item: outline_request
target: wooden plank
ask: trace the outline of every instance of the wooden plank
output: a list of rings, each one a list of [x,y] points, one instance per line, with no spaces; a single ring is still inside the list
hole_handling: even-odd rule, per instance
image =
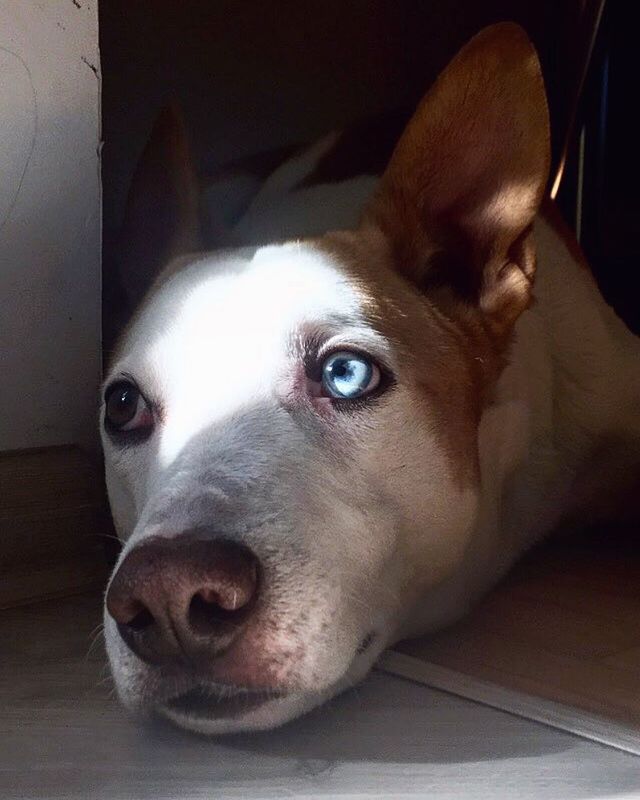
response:
[[[466,618],[451,628],[426,638],[400,643],[395,651],[415,661],[415,671],[444,670],[444,674],[459,676],[453,683],[491,686],[490,697],[503,696],[500,707],[509,706],[514,697],[527,700],[519,705],[530,710],[537,704],[543,710],[548,702],[564,709],[558,717],[579,727],[588,717],[591,728],[599,718],[601,735],[610,738],[613,725],[633,732],[634,741],[640,742],[640,628],[637,621],[640,610],[640,553],[636,548],[637,532],[632,530],[630,538],[618,537],[609,532],[546,544],[527,559]]]
[[[633,614],[605,619],[606,602],[600,597],[600,613],[594,615],[586,608],[579,610],[568,606],[558,606],[554,602],[532,597],[523,598],[514,593],[490,596],[469,619],[469,626],[476,635],[484,631],[488,637],[495,635],[513,642],[523,642],[536,651],[544,651],[579,659],[592,660],[606,657],[636,644],[640,646],[640,630],[637,616]]]
[[[51,597],[58,597],[103,585],[108,573],[105,544],[113,534],[108,515],[101,467],[98,461],[74,446],[57,447],[0,453],[0,609]]]
[[[431,663],[398,651],[384,652],[378,665],[381,670],[476,702],[580,736],[635,755],[640,755],[640,730],[637,726],[617,722],[605,716],[598,716],[564,704],[551,701],[536,695],[518,691]]]
[[[603,664],[562,656],[519,641],[513,641],[497,635],[469,630],[463,635],[456,632],[428,643],[416,642],[403,643],[397,648],[400,652],[512,689],[532,694],[599,714],[608,714],[613,718],[634,723],[640,727],[640,696],[637,676]]]
[[[604,664],[618,669],[627,671],[634,675],[635,679],[640,683],[640,647],[636,647],[611,655],[603,660]],[[640,686],[639,693],[640,695]]]

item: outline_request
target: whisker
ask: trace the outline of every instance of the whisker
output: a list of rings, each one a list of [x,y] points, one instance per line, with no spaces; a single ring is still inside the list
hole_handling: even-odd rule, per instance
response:
[[[122,541],[117,535],[100,532],[91,532],[85,535],[90,536],[88,537],[98,538],[116,541],[118,544],[122,545]]]
[[[85,663],[89,658],[102,638],[104,627],[102,623],[97,626],[97,627],[90,635],[91,640],[87,651],[85,655]]]

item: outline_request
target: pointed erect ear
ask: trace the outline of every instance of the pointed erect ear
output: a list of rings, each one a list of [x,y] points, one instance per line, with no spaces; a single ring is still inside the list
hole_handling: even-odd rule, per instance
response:
[[[176,103],[163,108],[156,119],[148,141],[135,169],[128,195],[120,246],[119,270],[121,283],[132,308],[136,306],[157,275],[172,257],[197,250],[199,246],[199,188],[184,120],[180,107]]]
[[[365,215],[363,224],[379,226],[391,244],[398,271],[428,291],[473,303],[483,311],[490,326],[500,333],[506,331],[529,302],[535,264],[531,227],[545,188],[549,166],[549,123],[544,86],[537,54],[523,30],[515,24],[503,23],[484,29],[461,50],[424,98],[397,145],[378,190]]]

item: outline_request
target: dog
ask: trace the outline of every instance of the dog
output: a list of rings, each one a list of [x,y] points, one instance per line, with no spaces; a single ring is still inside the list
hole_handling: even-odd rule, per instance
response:
[[[429,633],[461,617],[527,549],[561,525],[627,514],[637,519],[640,457],[640,343],[605,303],[572,238],[544,199],[549,169],[549,120],[540,64],[527,35],[513,23],[500,23],[479,33],[457,55],[417,107],[380,176],[351,176],[334,183],[314,181],[341,145],[335,135],[288,160],[257,190],[225,245],[214,251],[183,255],[194,241],[194,186],[184,179],[188,156],[180,144],[164,169],[177,176],[173,228],[155,225],[170,263],[155,281],[120,339],[105,381],[101,423],[110,505],[123,546],[106,592],[104,620],[107,651],[119,697],[129,710],[160,715],[187,729],[213,734],[271,728],[306,712],[365,677],[382,650],[400,639]]]

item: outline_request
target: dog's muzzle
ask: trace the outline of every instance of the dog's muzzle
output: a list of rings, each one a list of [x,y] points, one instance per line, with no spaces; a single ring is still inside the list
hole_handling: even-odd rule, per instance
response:
[[[253,552],[243,545],[198,530],[170,538],[155,536],[132,548],[116,571],[107,590],[106,607],[123,642],[143,662],[186,680],[191,688],[159,704],[169,716],[205,716],[211,719],[243,715],[283,696],[284,692],[266,682],[255,686],[237,685],[225,680],[225,673],[236,659],[234,645],[239,643],[259,604],[262,573],[259,561]]]

